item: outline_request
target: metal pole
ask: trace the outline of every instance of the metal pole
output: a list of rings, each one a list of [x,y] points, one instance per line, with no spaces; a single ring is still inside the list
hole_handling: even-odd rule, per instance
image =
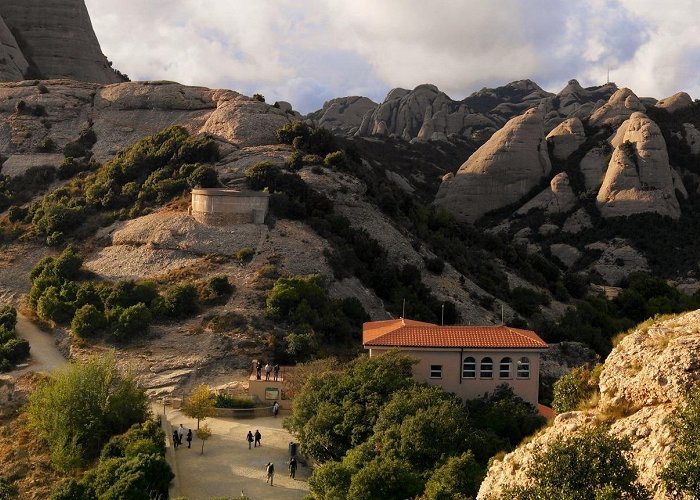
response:
[[[444,326],[444,308],[445,304],[443,303],[441,307],[441,326]]]

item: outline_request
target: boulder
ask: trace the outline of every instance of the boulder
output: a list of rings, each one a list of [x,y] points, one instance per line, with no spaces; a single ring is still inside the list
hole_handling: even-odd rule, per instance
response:
[[[551,166],[544,137],[543,114],[536,109],[531,109],[522,115],[512,119],[473,154],[469,158],[459,169],[453,177],[443,180],[435,199],[435,204],[443,207],[454,214],[459,220],[473,222],[489,211],[509,205],[518,201],[540,183],[543,177],[549,174]]]
[[[586,140],[585,132],[581,120],[577,118],[570,118],[565,120],[550,132],[546,137],[547,141],[551,146],[552,155],[556,158],[562,160],[566,159],[583,144]]]
[[[614,128],[618,126],[635,112],[642,112],[647,111],[636,95],[629,88],[623,88],[616,91],[610,98],[608,102],[595,111],[594,111],[590,118],[589,125],[598,127],[605,126],[610,126]]]
[[[0,27],[0,39],[9,41],[8,49],[14,56],[13,63],[22,74],[20,78],[6,78],[5,80],[21,80],[29,76],[26,71],[31,67],[35,77],[40,76],[47,79],[64,78],[82,81],[102,83],[116,83],[124,80],[112,68],[103,54],[93,29],[84,0],[3,0],[0,4],[0,16],[13,35],[15,43],[8,39],[7,32]],[[18,57],[16,49],[21,49],[23,57]]]
[[[568,268],[574,265],[580,258],[582,254],[578,249],[570,245],[561,243],[559,244],[554,244],[550,245],[550,251],[552,255],[558,259]]]
[[[551,181],[549,187],[541,192],[528,202],[515,213],[518,215],[524,215],[534,209],[542,209],[546,215],[550,215],[568,212],[577,204],[577,198],[570,185],[569,177],[565,172],[561,172],[554,177]]]
[[[649,272],[649,267],[646,258],[634,248],[625,240],[621,238],[616,238],[608,242],[596,242],[588,245],[584,248],[589,251],[595,251],[600,252],[600,256],[589,268],[600,275],[608,285],[617,285],[620,281],[631,273],[636,272]]]
[[[680,110],[685,109],[693,105],[693,101],[689,95],[685,92],[679,92],[671,96],[660,100],[655,104],[655,107],[666,110],[667,112],[672,113]]]
[[[11,155],[2,165],[0,169],[0,174],[15,177],[23,175],[29,170],[33,168],[46,167],[57,167],[62,163],[65,158],[63,154],[55,153],[39,153],[35,154],[19,154]]]
[[[658,126],[644,114],[638,112],[631,115],[629,119],[623,123],[612,141],[615,149],[607,169],[605,177],[597,196],[597,204],[603,217],[615,217],[647,212],[652,212],[678,219],[680,215],[680,208],[676,197],[672,171],[669,164],[665,141]]]
[[[685,140],[689,147],[691,153],[696,155],[700,154],[700,131],[697,130],[693,124],[689,123],[684,123],[683,125],[685,132]]]
[[[24,76],[27,72],[29,65],[16,40],[9,27],[5,23],[1,16],[0,19],[0,81],[19,81],[24,79]]]
[[[307,116],[317,125],[328,129],[332,131],[350,135],[354,134],[361,126],[365,115],[373,111],[377,108],[378,104],[366,97],[352,96],[333,99],[324,103],[322,109]]]
[[[567,218],[562,227],[562,231],[571,234],[576,234],[585,229],[593,227],[593,225],[590,217],[584,208],[580,208],[570,216]]]

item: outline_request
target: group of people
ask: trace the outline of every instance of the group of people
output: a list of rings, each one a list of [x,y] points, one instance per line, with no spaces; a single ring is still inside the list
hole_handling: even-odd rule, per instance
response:
[[[273,374],[273,381],[278,381],[279,373],[280,369],[279,364],[275,363],[276,364],[272,365],[268,362],[263,366],[262,360],[258,360],[256,364],[256,379],[261,380],[263,368],[265,373],[265,380],[268,381],[270,380],[270,375]]]
[[[254,435],[250,430],[248,433],[246,437],[246,439],[249,445],[249,449],[251,449],[251,445],[254,443],[254,447],[262,446],[261,445],[261,434],[257,428]]]
[[[175,449],[182,445],[183,437],[185,434],[185,429],[183,425],[184,424],[180,424],[178,428],[173,431],[173,444]],[[191,448],[191,445],[193,434],[191,429],[188,429],[186,436],[186,440],[188,443],[188,448]]]
[[[289,477],[295,480],[295,476],[297,468],[297,460],[293,455],[288,462]],[[267,480],[265,481],[272,486],[274,478],[274,465],[271,461],[266,464]]]

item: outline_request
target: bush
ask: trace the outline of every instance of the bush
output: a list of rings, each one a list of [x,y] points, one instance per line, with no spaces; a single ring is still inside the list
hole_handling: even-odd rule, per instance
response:
[[[124,340],[133,337],[134,335],[147,333],[151,317],[150,310],[142,303],[137,304],[123,309],[118,316],[115,323],[112,328],[112,332],[115,337],[120,340]]]
[[[441,275],[444,269],[444,260],[438,257],[433,258],[425,260],[426,269],[430,272],[436,275]]]
[[[328,168],[343,168],[346,164],[346,159],[345,155],[343,151],[335,151],[326,155],[323,161],[323,165]]]
[[[668,423],[676,438],[676,443],[670,452],[668,465],[660,475],[668,488],[686,493],[692,498],[700,498],[700,386],[695,386],[689,394],[682,409],[668,419]]]
[[[466,500],[473,497],[467,492],[477,492],[484,476],[484,469],[474,458],[473,454],[469,451],[457,456],[450,457],[443,465],[434,470],[426,484],[422,500]]]
[[[217,173],[211,166],[199,165],[194,170],[187,178],[187,184],[192,188],[214,188],[220,186]]]
[[[245,247],[237,251],[233,256],[234,260],[235,260],[241,263],[247,263],[251,261],[255,255],[255,251],[251,248]]]
[[[246,409],[255,408],[255,403],[250,397],[244,396],[236,396],[225,394],[217,394],[215,398],[215,406],[218,408]]]
[[[169,316],[177,318],[185,317],[190,315],[197,311],[198,307],[197,302],[197,289],[192,283],[185,283],[171,286],[163,293],[163,304],[166,312]]]
[[[598,383],[603,364],[598,364],[591,371],[586,367],[581,367],[575,368],[555,382],[553,392],[553,397],[552,408],[557,413],[562,413],[578,409],[580,405],[590,399],[598,391]]]

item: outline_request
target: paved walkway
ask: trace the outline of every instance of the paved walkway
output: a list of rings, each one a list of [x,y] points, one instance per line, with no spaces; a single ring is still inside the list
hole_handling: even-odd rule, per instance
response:
[[[250,419],[208,418],[203,422],[208,424],[213,434],[204,444],[204,455],[200,454],[202,442],[196,438],[196,421],[183,416],[180,411],[168,407],[165,414],[174,429],[181,423],[195,434],[191,449],[187,449],[187,441],[176,450],[172,450],[172,438],[168,438],[168,456],[172,458],[173,470],[177,477],[171,487],[170,498],[185,497],[189,500],[208,500],[214,497],[225,497],[234,498],[243,492],[253,500],[271,499],[280,500],[299,500],[308,495],[308,483],[309,469],[299,464],[295,481],[289,477],[287,467],[289,457],[288,446],[293,437],[282,427],[283,417],[266,417]],[[249,430],[254,433],[257,428],[262,435],[262,447],[249,449],[245,438]],[[266,484],[266,465],[271,460],[275,466],[274,487]],[[161,415],[164,409],[160,406]]]
[[[52,334],[45,332],[41,330],[25,316],[18,314],[17,319],[16,331],[19,337],[28,340],[30,344],[30,357],[28,361],[28,366],[8,373],[10,375],[17,376],[29,371],[40,372],[50,372],[69,363],[57,348]]]

